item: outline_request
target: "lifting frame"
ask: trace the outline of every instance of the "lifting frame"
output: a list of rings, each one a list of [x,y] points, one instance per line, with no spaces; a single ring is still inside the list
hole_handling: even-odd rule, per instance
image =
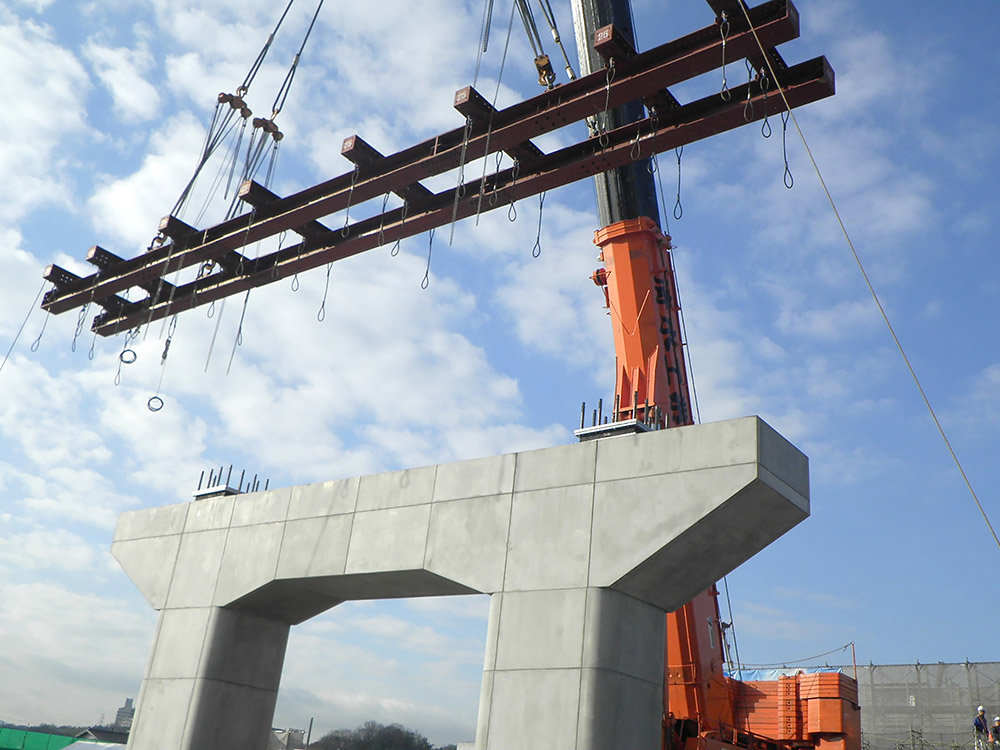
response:
[[[638,55],[609,25],[597,31],[595,45],[608,67],[498,111],[470,86],[456,92],[454,105],[470,124],[456,129],[386,157],[355,135],[344,140],[342,154],[356,165],[352,171],[282,199],[251,180],[240,186],[239,196],[252,210],[202,231],[168,215],[159,224],[164,243],[127,260],[99,247],[91,248],[86,259],[99,270],[84,278],[51,264],[43,276],[55,286],[43,297],[42,308],[53,314],[95,303],[105,309],[93,321],[94,332],[107,336],[251,289],[544,192],[778,113],[785,107],[776,89],[762,90],[757,81],[731,88],[728,100],[716,94],[681,105],[667,87],[721,67],[724,57],[730,63],[746,57],[759,73],[766,66],[756,39],[766,48],[790,107],[797,107],[834,94],[834,73],[824,56],[788,67],[773,47],[799,36],[798,12],[789,0],[771,0],[748,10],[753,29],[748,28],[738,0],[707,0],[717,13],[726,12],[731,29],[724,42],[717,23]],[[644,119],[545,154],[530,139],[641,98],[650,114]],[[513,158],[515,165],[435,194],[419,181],[499,151]],[[392,192],[404,198],[403,206],[329,230],[318,219]],[[288,230],[298,233],[302,241],[251,260],[240,249]],[[165,277],[185,268],[209,262],[213,270],[188,283],[174,286]],[[131,302],[118,294],[133,287],[145,290],[147,297]]]

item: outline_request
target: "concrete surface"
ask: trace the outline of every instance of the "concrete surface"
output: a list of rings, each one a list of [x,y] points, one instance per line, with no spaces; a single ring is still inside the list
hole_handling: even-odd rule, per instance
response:
[[[139,697],[130,749],[264,748],[271,723],[289,627],[348,600],[484,593],[492,596],[476,744],[477,750],[518,750],[531,747],[613,750],[658,749],[662,701],[663,617],[808,516],[808,463],[803,455],[757,417],[742,419],[257,493],[207,499],[122,514],[111,551],[153,607],[161,611],[150,661]]]

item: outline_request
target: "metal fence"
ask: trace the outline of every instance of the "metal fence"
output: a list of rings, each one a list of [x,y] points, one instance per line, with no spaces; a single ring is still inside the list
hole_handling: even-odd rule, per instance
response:
[[[979,704],[985,707],[989,724],[1000,714],[1000,661],[956,664],[870,665],[857,667],[863,738],[863,750],[958,750],[973,747],[972,722]],[[853,675],[853,666],[840,667],[845,674]]]

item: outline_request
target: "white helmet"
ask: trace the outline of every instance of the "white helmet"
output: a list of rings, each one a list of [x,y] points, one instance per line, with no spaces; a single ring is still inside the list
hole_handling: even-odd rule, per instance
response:
[[[994,722],[1000,722],[1000,716],[998,716],[994,718]]]
[[[982,712],[984,711],[984,707],[980,705],[977,709],[978,712]]]

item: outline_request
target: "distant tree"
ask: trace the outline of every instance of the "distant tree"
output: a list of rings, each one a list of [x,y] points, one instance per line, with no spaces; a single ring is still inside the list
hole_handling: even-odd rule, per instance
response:
[[[17,727],[20,728],[41,733],[65,736],[73,737],[87,729],[88,727],[73,726],[67,725],[40,724],[40,725]]]
[[[385,725],[370,720],[355,730],[340,729],[329,732],[316,742],[310,744],[310,750],[447,750],[447,748],[434,748],[426,738],[417,732],[405,728],[399,724]],[[447,746],[454,750],[455,746]]]

